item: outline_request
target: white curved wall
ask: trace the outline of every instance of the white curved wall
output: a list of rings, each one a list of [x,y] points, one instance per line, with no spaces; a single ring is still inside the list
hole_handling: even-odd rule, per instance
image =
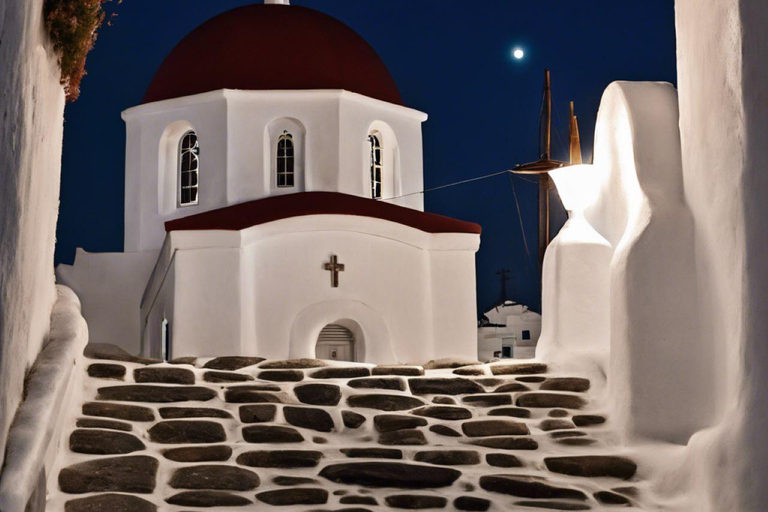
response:
[[[612,246],[580,215],[569,219],[549,246],[545,255],[543,268],[542,303],[542,331],[536,347],[536,357],[555,363],[567,363],[568,359],[591,353],[605,360],[610,350],[610,265],[613,254]]]
[[[587,212],[589,220],[614,247],[611,269],[611,355],[609,385],[618,413],[617,419],[631,436],[685,444],[693,433],[712,424],[715,385],[711,378],[716,356],[708,339],[700,336],[699,318],[702,313],[696,302],[697,293],[693,217],[683,199],[683,184],[676,91],[670,84],[617,82],[608,86],[601,103],[595,141],[595,166],[606,170],[599,202]]]
[[[57,296],[52,272],[59,191],[63,127],[64,93],[60,83],[60,69],[45,26],[42,0],[4,0],[0,9],[0,88],[3,115],[0,128],[0,390],[0,468],[5,455],[6,436],[23,394],[25,374],[35,360],[48,336],[51,311]]]
[[[684,194],[696,220],[697,306],[701,312],[702,333],[714,347],[718,364],[709,377],[716,383],[713,406],[719,425],[692,438],[685,463],[690,508],[707,512],[760,512],[768,510],[768,444],[765,437],[768,430],[768,344],[768,260],[768,201],[768,146],[766,139],[768,124],[766,85],[768,81],[768,34],[768,4],[762,0],[725,0],[708,3],[706,10],[695,0],[676,0],[676,18]]]
[[[420,112],[346,91],[249,91],[222,90],[138,106],[122,112],[127,126],[126,165],[125,250],[131,252],[160,249],[165,235],[165,221],[272,195],[305,191],[328,191],[370,197],[370,154],[367,138],[372,129],[380,131],[384,137],[386,198],[423,190],[422,136],[421,125],[428,117]],[[200,143],[199,205],[176,207],[178,165],[172,149],[182,135],[180,127],[194,127]],[[279,128],[302,132],[296,168],[302,172],[294,189],[274,187],[274,154]],[[423,211],[423,197],[419,194],[389,202]]]

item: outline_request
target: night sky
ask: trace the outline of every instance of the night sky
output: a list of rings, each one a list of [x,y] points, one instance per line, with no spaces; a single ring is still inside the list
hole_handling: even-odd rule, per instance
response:
[[[428,188],[501,171],[538,158],[538,123],[544,67],[552,71],[554,106],[553,156],[567,160],[567,101],[575,100],[586,163],[591,159],[595,119],[604,87],[616,80],[676,82],[673,0],[494,0],[394,0],[375,2],[360,0],[295,0],[291,3],[320,10],[348,24],[372,44],[387,65],[399,87],[405,104],[429,114],[429,120],[423,125],[425,184]],[[66,107],[60,216],[58,224],[56,263],[72,263],[76,246],[94,252],[114,252],[123,250],[125,127],[119,112],[140,102],[153,74],[176,43],[197,26],[218,13],[253,2],[245,0],[126,0],[121,4],[107,4],[108,11],[119,13],[110,26],[103,27],[93,52],[89,56],[79,101]],[[482,245],[477,257],[478,309],[485,310],[499,297],[498,268],[511,270],[507,297],[539,310],[541,301],[537,259],[537,188],[535,183],[503,175],[425,194],[425,210],[479,223],[483,226]],[[553,224],[560,227],[566,217],[559,204],[554,207]],[[510,56],[514,47],[521,47],[527,55],[520,62]],[[526,254],[520,217],[531,255]],[[519,200],[519,216],[512,186]]]

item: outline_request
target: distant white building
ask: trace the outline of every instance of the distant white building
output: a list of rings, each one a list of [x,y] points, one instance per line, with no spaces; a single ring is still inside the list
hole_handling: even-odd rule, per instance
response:
[[[125,252],[118,254],[79,254],[74,267],[59,267],[58,278],[79,293],[89,325],[105,327],[92,333],[92,340],[116,343],[130,351],[158,357],[246,354],[272,358],[318,357],[380,363],[421,362],[444,357],[475,358],[475,256],[481,238],[478,225],[423,212],[422,124],[428,115],[404,106],[394,81],[376,52],[357,34],[341,22],[311,9],[273,2],[240,7],[209,20],[179,43],[157,72],[141,104],[123,112],[126,128]],[[123,318],[134,318],[134,328],[117,333],[108,327]]]
[[[510,301],[506,302],[487,311],[479,323],[478,332],[478,352],[480,360],[489,360],[493,358],[509,358],[522,359],[534,357],[536,345],[540,335],[542,322],[541,315],[528,309],[527,306]]]

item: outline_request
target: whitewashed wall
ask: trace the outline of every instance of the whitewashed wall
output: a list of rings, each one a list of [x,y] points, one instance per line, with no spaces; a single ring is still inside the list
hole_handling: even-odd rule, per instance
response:
[[[42,0],[4,0],[0,9],[0,133],[0,390],[0,467],[4,458],[7,432],[21,399],[25,374],[39,353],[48,335],[51,311],[56,298],[53,275],[53,260],[59,189],[63,125],[64,93],[60,83],[60,71],[44,26]]]
[[[631,437],[684,443],[698,430],[712,424],[715,385],[711,378],[715,356],[707,338],[700,335],[699,319],[702,313],[694,299],[697,295],[694,249],[694,220],[684,200],[676,90],[669,84],[616,82],[608,87],[601,103],[595,138],[595,166],[604,170],[602,189],[598,202],[587,213],[590,222],[614,247],[610,273],[610,320],[611,346],[609,382],[616,409],[615,416]]]
[[[66,285],[74,291],[80,299],[82,306],[82,314],[88,325],[91,342],[115,344],[133,355],[140,352],[141,329],[139,307],[145,287],[158,257],[158,251],[150,251],[139,253],[90,253],[78,248],[73,265],[59,265],[56,269],[57,282]]]
[[[768,343],[768,202],[765,197],[768,192],[768,59],[768,4],[762,0],[724,0],[708,3],[705,9],[698,0],[676,0],[676,18],[684,194],[695,219],[697,287],[696,304],[701,317],[703,341],[714,346],[716,364],[709,377],[715,383],[713,409],[719,425],[692,438],[684,467],[690,508],[707,512],[735,511],[754,512],[768,510],[768,444],[765,437],[768,430]]]
[[[370,152],[366,137],[373,130],[381,132],[384,143],[385,198],[423,190],[423,165],[421,124],[427,119],[427,114],[346,91],[246,91],[223,90],[133,107],[122,114],[127,126],[126,161],[125,251],[159,250],[163,242],[165,221],[268,196],[301,191],[328,191],[370,197]],[[180,138],[187,129],[193,129],[198,133],[200,148],[199,205],[177,207],[177,183],[178,163],[175,156]],[[283,124],[305,133],[298,140],[301,173],[295,189],[277,189],[273,179],[273,147],[278,142],[270,135]],[[391,202],[423,211],[423,197],[418,194]]]
[[[198,355],[249,354],[270,358],[314,357],[317,336],[324,325],[346,319],[358,324],[364,338],[357,348],[359,360],[381,363],[424,362],[437,357],[476,357],[476,322],[474,312],[474,255],[480,245],[478,234],[431,234],[384,220],[342,215],[320,215],[276,221],[239,232],[171,232],[167,250],[159,265],[168,267],[170,278],[163,287],[149,286],[158,297],[154,311],[145,306],[144,317],[150,317],[147,348],[153,356],[159,353],[161,310],[172,323],[174,356]],[[331,288],[329,272],[322,267],[334,253],[346,267],[340,274],[340,287]],[[166,305],[173,296],[173,309]]]

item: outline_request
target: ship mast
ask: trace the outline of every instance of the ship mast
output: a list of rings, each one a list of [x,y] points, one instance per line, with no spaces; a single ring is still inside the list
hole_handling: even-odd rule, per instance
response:
[[[539,254],[539,268],[541,273],[545,253],[550,241],[550,191],[554,188],[548,173],[552,170],[569,165],[568,163],[551,159],[551,134],[552,114],[551,79],[549,70],[544,71],[544,94],[540,132],[540,158],[535,162],[516,165],[512,172],[519,174],[535,174],[539,176],[538,189]],[[570,164],[580,164],[582,161],[577,119],[574,113],[574,103],[570,102]]]
[[[545,252],[550,240],[550,228],[549,191],[553,188],[551,179],[548,175],[549,171],[568,165],[567,163],[551,159],[551,82],[549,69],[544,72],[544,91],[543,114],[541,122],[540,139],[540,158],[536,162],[516,165],[512,172],[519,174],[535,174],[539,176],[538,190],[539,228],[539,268],[541,272]]]

